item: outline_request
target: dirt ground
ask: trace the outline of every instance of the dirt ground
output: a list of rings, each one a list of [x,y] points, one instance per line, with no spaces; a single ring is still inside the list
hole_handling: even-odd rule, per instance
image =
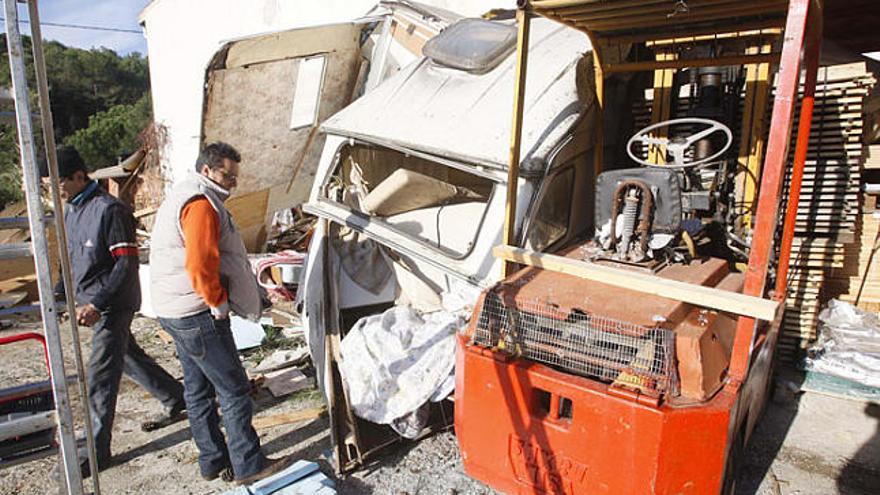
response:
[[[837,494],[856,495],[880,493],[880,405],[796,392],[794,385],[783,386],[759,425],[747,451],[736,493],[768,495],[791,494],[822,495]],[[116,465],[100,474],[103,494],[213,494],[233,488],[220,480],[205,482],[198,476],[197,451],[185,421],[148,434],[139,430],[141,420],[160,411],[160,404],[130,380],[124,378],[118,404],[113,443]],[[336,483],[340,494],[439,495],[497,493],[464,474],[453,432],[445,432],[416,443],[406,443],[390,449],[387,457]],[[327,420],[323,418],[300,424],[279,426],[259,431],[265,451],[272,456],[292,455],[296,458],[317,461],[327,476],[333,473],[327,458],[330,446]],[[56,460],[49,458],[0,471],[0,495],[38,495],[57,492],[57,485],[50,475]],[[39,347],[32,344],[17,344],[0,349],[0,375],[4,384],[18,384],[46,377]],[[144,349],[175,376],[182,376],[173,348],[157,337],[158,326],[151,319],[137,318],[132,330]],[[256,397],[257,416],[314,407],[323,401],[315,390],[300,391],[279,401],[263,389]],[[2,331],[4,335],[40,328],[36,323]],[[82,339],[86,342],[91,333],[85,329]]]

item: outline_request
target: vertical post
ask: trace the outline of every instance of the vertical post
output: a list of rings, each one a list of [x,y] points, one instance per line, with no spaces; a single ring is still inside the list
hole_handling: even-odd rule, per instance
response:
[[[18,24],[17,0],[4,0],[7,40],[17,121],[17,128],[20,147],[20,154],[36,272],[38,289],[49,358],[51,379],[58,423],[62,462],[66,487],[69,494],[82,495],[83,487],[77,452],[69,395],[64,368],[63,354],[57,315],[54,301],[46,233],[43,221],[44,213],[41,201],[34,140],[22,42]]]
[[[515,76],[514,101],[508,167],[506,207],[502,241],[504,245],[512,246],[516,245],[517,200],[523,117],[530,27],[530,13],[524,8],[519,8],[516,14],[518,29]],[[502,264],[502,278],[509,276],[513,270],[513,263],[505,260]]]
[[[65,289],[66,301],[72,340],[72,345],[83,414],[93,491],[95,495],[100,495],[99,475],[93,435],[90,402],[84,369],[84,364],[80,344],[80,336],[75,315],[76,309],[64,218],[64,210],[60,195],[53,118],[51,110],[47,77],[42,41],[39,12],[36,0],[30,0],[28,5],[35,73],[41,117],[42,128],[50,181],[50,190],[54,212],[54,220],[61,264],[61,274]]]
[[[594,70],[595,89],[597,106],[597,120],[594,130],[594,181],[603,170],[604,150],[604,111],[605,107],[604,74],[604,67],[602,61],[601,51],[602,47],[594,36],[590,36],[592,47]]]
[[[800,73],[801,51],[804,45],[806,25],[811,0],[791,0],[788,10],[776,92],[765,161],[762,172],[760,192],[758,201],[754,232],[748,266],[745,277],[743,293],[763,298],[770,260],[773,254],[773,243],[780,203],[781,191],[789,146]],[[748,373],[751,352],[757,323],[753,317],[739,317],[732,353],[729,374],[732,382],[742,382]]]
[[[770,63],[765,63],[746,65],[747,72],[746,95],[744,106],[744,115],[740,141],[739,161],[742,171],[738,175],[736,187],[739,210],[743,212],[739,218],[740,226],[743,230],[751,230],[758,188],[758,181],[761,174],[761,158],[763,153],[765,128],[766,106],[770,90]],[[768,43],[761,46],[751,47],[745,52],[750,55],[761,53],[770,53],[772,48]]]
[[[679,97],[672,93],[675,74],[675,69],[656,69],[654,75],[653,98],[651,116],[651,123],[655,124],[669,119],[671,115],[672,100]],[[665,164],[666,149],[656,145],[649,145],[647,161],[657,164]],[[657,61],[677,60],[677,55],[673,53],[667,53],[659,52],[655,57]],[[667,137],[668,127],[663,127],[652,132],[652,137],[663,138]]]
[[[809,26],[811,30],[806,41],[804,57],[805,72],[804,91],[801,105],[800,118],[789,190],[785,221],[783,228],[777,272],[775,295],[779,300],[784,300],[787,292],[787,280],[799,202],[809,142],[811,123],[814,105],[822,31],[822,17],[816,14],[816,8],[810,15]]]

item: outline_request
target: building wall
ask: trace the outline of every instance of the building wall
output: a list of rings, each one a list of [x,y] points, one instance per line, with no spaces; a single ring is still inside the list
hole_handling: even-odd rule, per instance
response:
[[[154,0],[142,11],[141,18],[147,41],[155,121],[167,128],[168,143],[163,155],[163,165],[174,179],[179,179],[185,171],[192,167],[198,152],[205,68],[213,55],[226,40],[266,32],[352,20],[364,15],[376,4],[377,0]],[[515,0],[422,0],[422,3],[444,8],[468,16],[478,16],[492,8],[514,8]]]

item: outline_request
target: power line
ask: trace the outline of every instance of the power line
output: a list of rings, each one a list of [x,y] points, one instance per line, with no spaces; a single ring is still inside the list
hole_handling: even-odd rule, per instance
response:
[[[138,30],[127,29],[110,27],[82,25],[57,23],[41,21],[40,25],[47,26],[85,30],[104,31],[130,33],[142,34],[142,31]],[[29,23],[29,20],[22,19],[20,22]],[[0,21],[5,21],[5,18],[0,17]]]

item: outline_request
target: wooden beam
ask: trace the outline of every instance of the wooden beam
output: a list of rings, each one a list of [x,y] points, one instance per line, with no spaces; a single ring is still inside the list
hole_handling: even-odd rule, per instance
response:
[[[575,276],[600,283],[675,300],[703,307],[768,321],[772,321],[776,314],[778,302],[753,296],[663,278],[653,275],[595,264],[545,253],[541,253],[509,246],[496,246],[493,250],[493,256],[508,261]]]
[[[322,406],[318,407],[282,413],[254,418],[252,424],[255,429],[262,429],[287,424],[295,423],[315,419],[326,413],[326,408]]]

